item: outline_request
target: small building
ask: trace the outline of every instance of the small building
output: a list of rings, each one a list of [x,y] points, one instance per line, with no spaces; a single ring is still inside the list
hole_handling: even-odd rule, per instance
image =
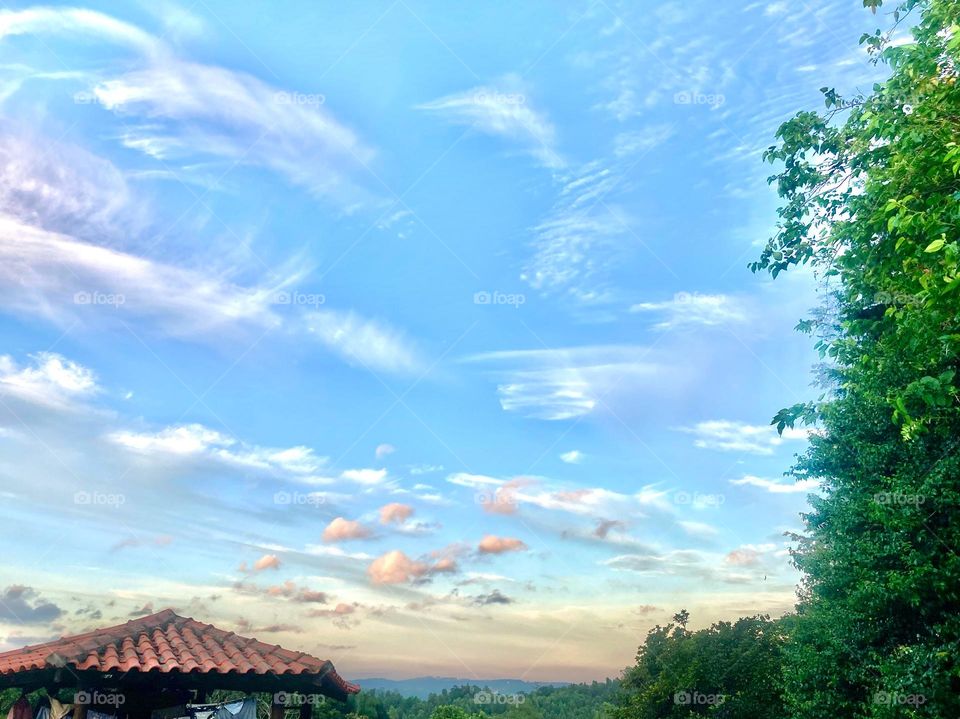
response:
[[[239,690],[247,693],[264,692],[273,695],[270,719],[283,719],[285,708],[299,706],[301,719],[309,718],[311,705],[321,695],[341,700],[360,691],[360,687],[341,678],[330,661],[244,637],[177,614],[169,609],[125,623],[0,654],[0,689],[19,688],[27,693],[44,687],[50,694],[67,689],[75,692],[73,719],[86,719],[88,710],[134,719],[150,719],[151,715],[178,716],[175,707],[204,703],[213,690]]]

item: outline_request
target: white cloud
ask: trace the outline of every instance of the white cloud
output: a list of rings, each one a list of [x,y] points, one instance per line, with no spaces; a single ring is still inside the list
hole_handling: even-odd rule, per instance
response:
[[[77,402],[90,397],[99,391],[95,374],[91,370],[56,353],[43,352],[31,357],[32,364],[21,368],[9,355],[0,355],[0,394],[16,397],[20,399],[55,409],[68,409],[76,406]]]
[[[340,476],[343,479],[366,485],[376,485],[382,483],[387,476],[387,469],[376,469],[364,468],[362,469],[349,469],[342,472]]]
[[[695,435],[694,445],[699,448],[726,451],[738,451],[764,455],[769,455],[786,440],[805,440],[808,435],[807,431],[796,429],[785,429],[782,435],[778,435],[776,429],[770,425],[750,425],[742,422],[726,420],[710,420],[697,423],[692,427],[680,428],[680,431]]]
[[[320,310],[306,315],[304,322],[306,332],[312,335],[331,350],[349,361],[370,369],[392,372],[411,372],[422,364],[418,353],[401,332],[381,322],[364,318],[352,311]]]
[[[345,203],[357,199],[345,195],[344,189],[352,189],[345,172],[373,160],[373,151],[364,145],[353,131],[338,122],[320,103],[319,94],[315,102],[297,101],[301,95],[280,90],[246,74],[169,57],[161,63],[95,84],[92,91],[102,106],[126,118],[128,123],[143,119],[139,124],[130,124],[125,141],[126,146],[169,160],[209,155],[268,168],[319,196],[340,196]]]
[[[722,294],[707,294],[679,292],[670,300],[659,302],[649,302],[634,304],[629,310],[634,313],[648,312],[661,315],[665,318],[654,325],[658,329],[668,329],[687,325],[712,326],[745,322],[748,318],[746,309],[741,300]]]
[[[395,452],[396,448],[392,445],[387,443],[384,443],[377,446],[375,450],[375,456],[380,459],[386,456]]]
[[[568,348],[490,352],[470,357],[466,361],[493,364],[502,368],[495,373],[499,380],[497,391],[501,406],[506,411],[517,412],[529,417],[550,420],[565,420],[589,414],[611,399],[614,392],[620,395],[643,388],[663,388],[671,383],[676,368],[648,359],[649,348],[625,345],[600,345]]]
[[[187,424],[167,427],[156,432],[135,432],[127,430],[119,430],[108,433],[107,439],[113,443],[140,454],[158,457],[179,458],[202,458],[244,467],[266,470],[308,483],[316,483],[313,475],[322,470],[327,461],[326,457],[317,456],[311,448],[300,446],[285,448],[273,448],[246,444],[231,436],[198,424]]]
[[[805,493],[817,490],[820,485],[819,479],[808,479],[792,482],[786,482],[749,475],[745,475],[743,478],[730,480],[730,483],[739,486],[749,486],[758,487],[772,493]]]
[[[699,537],[712,537],[718,535],[718,530],[713,526],[705,523],[694,521],[678,521],[677,523],[684,531],[692,536]]]
[[[102,241],[104,237],[117,234],[118,215],[130,209],[131,199],[129,189],[121,171],[110,162],[75,146],[20,132],[6,125],[0,137],[0,213],[15,217],[28,224],[49,230]]]
[[[7,310],[44,316],[63,325],[81,319],[97,322],[151,318],[164,333],[203,340],[287,329],[298,335],[309,334],[344,359],[375,370],[405,372],[418,366],[418,354],[401,333],[380,322],[363,318],[354,312],[325,309],[283,317],[277,311],[282,290],[298,279],[299,274],[289,274],[272,286],[242,287],[223,277],[186,269],[77,240],[72,237],[43,230],[0,214],[0,298]]]
[[[606,267],[608,253],[614,244],[614,240],[625,232],[624,221],[613,215],[606,204],[600,204],[617,185],[620,178],[604,163],[592,162],[565,176],[562,180],[557,199],[548,215],[532,228],[534,253],[524,267],[521,277],[535,289],[566,293],[579,301],[595,301],[597,293],[592,287],[598,275],[602,275]]]
[[[584,457],[584,454],[578,450],[571,450],[560,455],[560,460],[568,464],[577,464],[581,463]]]
[[[529,153],[542,165],[549,168],[559,168],[565,164],[555,149],[555,129],[546,116],[533,108],[526,95],[520,91],[520,83],[513,78],[508,78],[501,86],[479,86],[463,92],[450,95],[419,105],[417,109],[437,112],[452,123],[470,126],[489,135],[501,136],[526,145]]]
[[[155,38],[132,25],[112,18],[99,12],[84,9],[70,8],[58,9],[45,7],[14,11],[10,10],[0,11],[0,37],[39,33],[73,36],[80,34],[85,34],[127,46],[149,55],[155,55],[161,52],[162,46]]]
[[[614,154],[618,157],[624,157],[642,155],[667,142],[674,134],[674,129],[672,125],[661,124],[646,127],[640,130],[620,133],[614,138]]]
[[[374,152],[325,108],[325,98],[317,93],[292,93],[270,86],[249,74],[180,59],[167,44],[134,26],[98,12],[88,10],[43,8],[0,13],[0,37],[11,34],[85,34],[102,41],[121,44],[137,52],[141,68],[112,77],[102,69],[91,89],[100,106],[124,117],[126,147],[169,160],[213,156],[232,162],[262,166],[277,173],[314,194],[338,198],[345,206],[352,206],[362,194],[349,179],[349,174],[371,160]],[[185,15],[181,13],[177,25],[183,28]]]

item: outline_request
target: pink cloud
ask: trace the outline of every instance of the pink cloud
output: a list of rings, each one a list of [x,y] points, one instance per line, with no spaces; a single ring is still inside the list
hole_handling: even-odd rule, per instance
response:
[[[369,529],[361,524],[357,521],[348,520],[342,517],[337,517],[328,524],[323,533],[322,538],[324,542],[336,542],[355,539],[360,539],[369,537],[371,533]]]
[[[516,490],[534,483],[530,478],[518,477],[502,484],[494,491],[493,495],[482,500],[483,509],[486,513],[511,515],[516,513],[518,506],[518,499],[516,495]]]
[[[740,548],[732,551],[726,555],[725,559],[726,563],[741,566],[757,564],[759,558],[759,554],[755,549],[749,548]]]
[[[428,573],[429,565],[423,562],[412,560],[400,550],[393,550],[375,559],[369,566],[367,571],[370,578],[375,584],[395,584],[408,582],[422,577]]]
[[[252,568],[254,572],[259,572],[268,569],[279,569],[281,562],[279,558],[275,555],[271,554],[269,555],[264,555],[255,562]]]
[[[375,584],[394,584],[419,581],[433,574],[458,572],[459,568],[455,558],[446,550],[430,553],[437,560],[432,563],[428,561],[413,560],[399,550],[393,550],[375,559],[369,566],[367,571],[370,578]]]
[[[516,538],[500,537],[493,535],[486,535],[481,540],[478,548],[481,554],[499,554],[511,551],[517,551],[524,550],[528,547],[524,542]]]
[[[449,557],[445,557],[436,562],[431,569],[432,572],[439,573],[453,573],[458,572],[459,568],[455,560]]]
[[[317,617],[334,617],[352,614],[356,611],[356,605],[354,604],[338,603],[334,609],[328,610],[313,610],[308,612],[308,616]]]
[[[390,503],[380,508],[380,522],[383,524],[396,523],[401,524],[414,514],[414,510],[412,506],[400,503]]]
[[[237,570],[243,573],[255,573],[263,571],[267,569],[278,569],[281,565],[281,560],[275,555],[271,554],[267,554],[256,560],[251,568],[248,567],[246,562],[242,562],[239,566]]]

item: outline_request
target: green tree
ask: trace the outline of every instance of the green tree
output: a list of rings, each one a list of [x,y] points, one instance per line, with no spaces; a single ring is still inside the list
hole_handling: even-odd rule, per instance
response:
[[[478,714],[470,714],[461,707],[450,705],[442,705],[435,708],[429,719],[479,719],[484,715]]]
[[[674,616],[674,622],[651,630],[638,651],[636,664],[624,673],[620,700],[611,715],[615,719],[653,719],[701,716],[722,716],[731,719],[782,719],[784,711],[780,695],[784,635],[781,625],[765,616],[739,619],[736,623],[720,622],[700,631],[690,631],[685,627],[690,615],[684,610]]]
[[[792,472],[797,477],[822,479],[824,496],[813,501],[793,560],[805,574],[785,672],[785,698],[794,718],[960,716],[960,521],[960,402],[957,385],[960,309],[958,229],[960,225],[960,91],[957,86],[960,34],[958,0],[907,0],[892,12],[894,25],[915,21],[912,42],[890,43],[890,33],[865,34],[861,39],[877,62],[888,65],[890,77],[867,94],[846,98],[824,87],[826,112],[803,112],[781,126],[766,157],[783,168],[772,178],[783,201],[777,232],[752,268],[777,274],[799,264],[810,263],[830,289],[828,306],[798,328],[817,335],[817,347],[829,363],[820,400],[782,410],[773,420],[780,430],[797,422],[815,423],[819,429]],[[882,3],[866,0],[874,10]]]

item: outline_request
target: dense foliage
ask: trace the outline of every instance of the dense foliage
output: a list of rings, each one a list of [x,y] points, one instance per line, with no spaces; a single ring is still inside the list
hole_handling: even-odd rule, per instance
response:
[[[463,686],[432,695],[427,699],[403,696],[396,692],[364,691],[345,702],[330,700],[312,704],[312,719],[487,719],[494,716],[503,719],[605,719],[618,691],[619,683],[613,679],[603,682],[555,687],[542,687],[530,693],[503,695],[478,686]],[[20,695],[18,690],[0,691],[0,711],[5,713]],[[271,695],[258,693],[258,718],[269,718]],[[208,700],[214,702],[231,700],[244,696],[239,692],[215,692]],[[59,696],[65,701],[71,701],[69,691],[65,690]],[[43,691],[30,695],[31,703],[35,703]],[[299,716],[292,708],[287,713],[288,717]]]
[[[625,672],[622,684],[622,695],[613,719],[643,719],[702,716],[722,716],[731,719],[781,719],[783,715],[780,687],[784,633],[780,624],[763,616],[740,619],[734,623],[720,622],[698,632],[686,629],[688,618],[686,611],[674,616],[674,622],[651,630],[638,652],[636,665]]]
[[[846,98],[825,87],[826,113],[804,112],[783,125],[766,157],[784,168],[774,179],[783,202],[779,227],[753,268],[777,273],[807,262],[830,284],[830,308],[799,328],[817,334],[819,350],[831,363],[821,401],[784,410],[775,419],[781,429],[801,420],[819,428],[793,474],[823,479],[824,496],[814,500],[795,560],[805,577],[785,673],[785,697],[793,718],[960,716],[960,524],[960,405],[957,374],[960,343],[960,294],[958,228],[960,217],[960,90],[957,86],[960,6],[957,0],[900,3],[893,15],[895,24],[917,17],[912,42],[891,42],[892,33],[867,35],[861,38],[878,62],[889,64],[891,76],[868,95]]]
[[[363,692],[350,702],[359,702],[354,710],[359,714],[374,719],[486,719],[491,716],[506,719],[604,719],[616,696],[619,682],[608,680],[604,682],[556,687],[542,687],[530,693],[503,695],[478,686],[463,686],[432,695],[426,700],[410,697],[404,697],[395,692]]]

